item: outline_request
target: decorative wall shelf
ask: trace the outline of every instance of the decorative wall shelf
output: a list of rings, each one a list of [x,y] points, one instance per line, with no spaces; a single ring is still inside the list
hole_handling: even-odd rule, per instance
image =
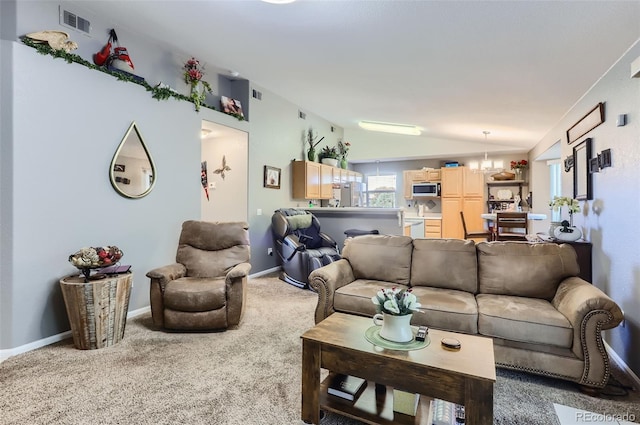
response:
[[[152,86],[146,82],[143,78],[130,74],[116,70],[109,69],[103,66],[98,66],[73,53],[68,53],[62,49],[58,50],[54,49],[47,44],[43,44],[35,42],[27,37],[22,37],[21,40],[24,44],[37,50],[40,54],[53,56],[55,58],[61,58],[70,63],[76,63],[91,69],[111,75],[119,80],[136,84],[144,87],[147,91],[152,93],[152,97],[158,100],[165,100],[171,97],[191,103],[194,103],[191,98],[176,92],[168,87]],[[207,104],[202,104],[199,106],[214,110],[218,110],[215,107]],[[238,120],[243,121],[243,117],[237,114],[225,114],[233,116]],[[218,112],[224,113],[222,110]]]

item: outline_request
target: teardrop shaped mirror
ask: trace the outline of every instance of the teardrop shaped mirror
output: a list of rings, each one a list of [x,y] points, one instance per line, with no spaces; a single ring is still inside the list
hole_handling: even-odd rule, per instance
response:
[[[132,122],[124,137],[118,147],[111,162],[109,174],[111,183],[115,190],[121,195],[128,198],[140,198],[146,196],[153,188],[156,178],[156,171],[153,161],[141,134],[137,127],[136,123]]]

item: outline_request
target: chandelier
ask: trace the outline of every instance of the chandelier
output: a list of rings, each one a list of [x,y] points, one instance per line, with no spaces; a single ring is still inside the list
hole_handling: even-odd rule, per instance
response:
[[[504,170],[504,162],[501,160],[497,160],[493,161],[488,159],[488,155],[486,150],[484,154],[484,159],[480,161],[469,161],[469,169],[475,172],[482,173],[490,173],[499,172]],[[485,138],[485,145],[487,141],[487,138],[490,133],[489,131],[483,131]]]

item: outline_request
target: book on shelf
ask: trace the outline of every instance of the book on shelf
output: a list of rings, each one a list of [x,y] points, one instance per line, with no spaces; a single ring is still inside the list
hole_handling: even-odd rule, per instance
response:
[[[328,386],[328,393],[335,396],[343,398],[347,400],[353,401],[359,397],[366,387],[367,384],[365,379],[349,375],[341,374],[336,374],[332,376]]]
[[[428,421],[428,425],[459,425],[464,424],[465,420],[464,411],[464,407],[451,402],[439,399],[433,399],[430,403],[430,417]]]

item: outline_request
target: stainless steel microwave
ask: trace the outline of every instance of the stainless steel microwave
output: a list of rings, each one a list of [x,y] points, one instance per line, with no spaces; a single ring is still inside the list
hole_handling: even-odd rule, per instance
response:
[[[412,186],[412,197],[435,197],[440,196],[440,183],[414,183]]]

